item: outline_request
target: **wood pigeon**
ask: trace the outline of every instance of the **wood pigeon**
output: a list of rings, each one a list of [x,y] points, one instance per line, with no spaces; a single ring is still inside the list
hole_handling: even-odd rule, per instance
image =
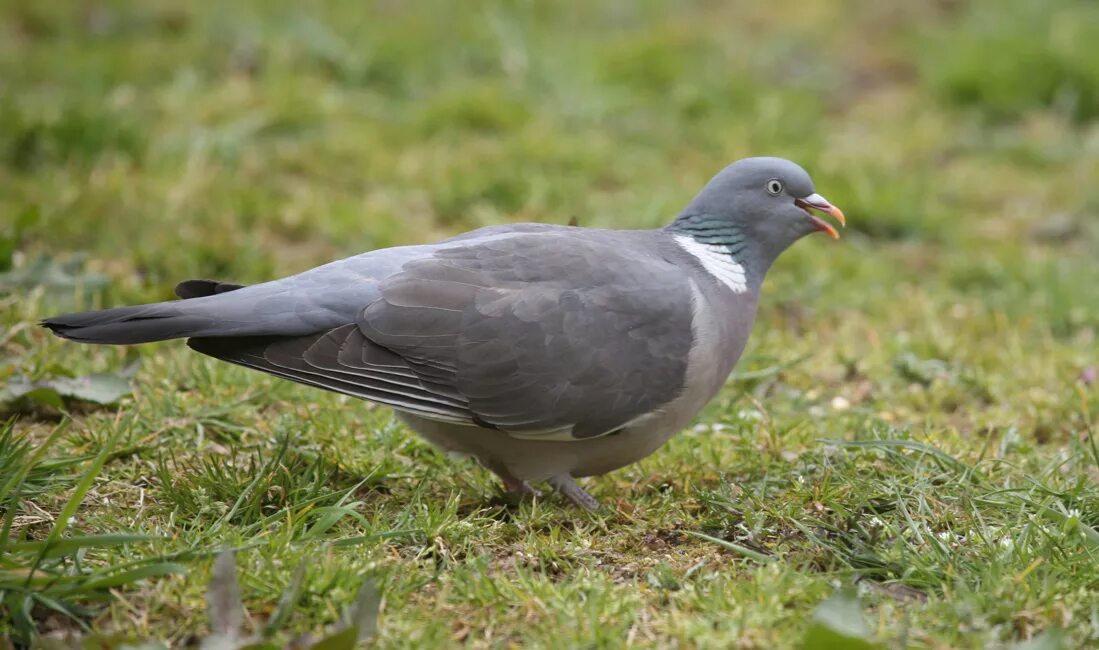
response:
[[[493,225],[435,243],[374,250],[270,282],[246,286],[203,280],[184,281],[175,288],[180,300],[57,316],[41,322],[60,337],[84,343],[131,344],[179,338],[201,353],[297,382],[390,406],[414,430],[443,451],[473,458],[500,477],[509,492],[538,494],[531,484],[546,482],[578,506],[593,509],[599,505],[574,479],[606,473],[646,457],[687,424],[720,389],[743,350],[753,324],[763,277],[780,253],[801,237],[818,230],[838,238],[836,229],[813,213],[815,209],[845,224],[844,214],[816,192],[811,178],[801,167],[784,159],[759,157],[740,160],[718,172],[672,223],[657,230],[605,230],[543,224]]]

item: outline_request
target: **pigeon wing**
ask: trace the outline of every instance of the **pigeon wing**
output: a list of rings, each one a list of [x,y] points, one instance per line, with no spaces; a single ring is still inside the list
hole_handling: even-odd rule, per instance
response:
[[[499,429],[518,437],[538,439],[583,439],[607,434],[673,400],[682,390],[691,341],[692,293],[685,275],[673,263],[571,233],[541,232],[449,246],[403,264],[399,271],[379,281],[377,297],[360,310],[356,322],[301,337],[270,336],[194,338],[188,344],[200,352],[302,383],[378,402],[427,418]]]

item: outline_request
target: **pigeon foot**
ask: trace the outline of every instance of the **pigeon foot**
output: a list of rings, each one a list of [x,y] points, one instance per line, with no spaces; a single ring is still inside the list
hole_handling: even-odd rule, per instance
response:
[[[600,505],[598,501],[584,490],[575,480],[571,475],[565,474],[555,476],[551,477],[548,481],[553,488],[560,494],[577,506],[590,511],[595,511],[599,509]]]

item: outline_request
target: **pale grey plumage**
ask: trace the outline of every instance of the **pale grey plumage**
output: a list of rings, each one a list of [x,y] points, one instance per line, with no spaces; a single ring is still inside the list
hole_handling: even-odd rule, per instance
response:
[[[653,231],[615,231],[533,224],[488,227],[434,244],[378,250],[338,261],[280,280],[245,287],[210,281],[186,281],[176,288],[184,300],[55,317],[42,323],[64,338],[91,343],[133,343],[184,337],[200,352],[295,381],[390,405],[415,429],[444,450],[472,455],[500,476],[510,490],[531,491],[530,482],[546,480],[582,506],[594,503],[571,479],[606,472],[646,456],[683,425],[717,392],[743,349],[754,318],[760,284],[773,259],[795,240],[821,226],[804,206],[835,210],[814,193],[809,176],[792,162],[758,157],[734,163],[717,175],[670,227]]]

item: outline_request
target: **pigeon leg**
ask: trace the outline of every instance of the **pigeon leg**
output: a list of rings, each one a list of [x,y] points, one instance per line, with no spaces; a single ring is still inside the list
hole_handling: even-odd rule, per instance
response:
[[[500,478],[507,492],[519,496],[527,496],[540,497],[542,492],[534,488],[526,481],[515,477],[504,467],[496,463],[486,465],[486,467]]]
[[[553,488],[560,494],[570,500],[575,505],[590,511],[598,510],[600,506],[599,502],[576,483],[575,479],[570,474],[561,474],[551,477],[548,481]]]
[[[533,487],[526,481],[514,478],[509,476],[505,477],[501,476],[505,489],[509,492],[521,496],[542,497],[541,491]]]

